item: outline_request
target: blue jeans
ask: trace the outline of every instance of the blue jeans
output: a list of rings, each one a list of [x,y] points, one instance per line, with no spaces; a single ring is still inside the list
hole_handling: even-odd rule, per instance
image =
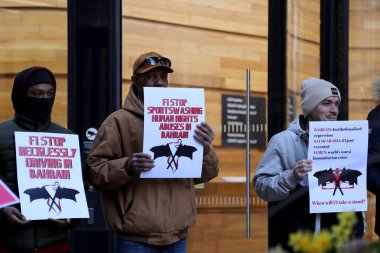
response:
[[[142,243],[126,240],[118,240],[117,243],[116,253],[186,253],[187,239],[185,238],[172,244],[164,246],[149,245],[149,244]]]

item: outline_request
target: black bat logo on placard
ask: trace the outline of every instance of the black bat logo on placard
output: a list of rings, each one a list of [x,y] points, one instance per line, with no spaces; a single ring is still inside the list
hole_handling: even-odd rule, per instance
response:
[[[326,186],[327,183],[334,183],[335,186],[333,194],[334,196],[336,191],[338,188],[343,196],[344,194],[340,184],[343,182],[350,184],[348,185],[354,186],[354,184],[358,185],[358,177],[362,175],[360,171],[348,169],[342,168],[344,169],[338,169],[332,170],[331,168],[327,170],[318,171],[312,175],[318,178],[318,186],[323,185],[321,186]]]
[[[182,157],[187,157],[191,159],[193,158],[193,154],[197,149],[195,147],[187,145],[184,145],[180,144],[177,149],[176,154],[175,152],[174,156]]]
[[[165,145],[155,146],[150,149],[154,154],[154,159],[165,156],[166,157],[168,157],[173,156],[171,150],[168,143]]]
[[[30,199],[30,203],[31,202],[35,200],[43,199],[47,200],[47,204],[49,207],[49,212],[52,210],[56,212],[56,214],[59,214],[62,210],[60,200],[64,199],[68,199],[72,200],[76,202],[76,194],[79,194],[80,192],[74,189],[60,187],[60,183],[56,182],[52,185],[46,185],[41,187],[31,188],[24,191],[24,193],[29,195]],[[47,186],[51,186],[54,192],[55,193],[53,197],[50,194],[46,188]],[[57,208],[58,210],[54,209]]]
[[[174,156],[169,145],[172,143],[168,143],[164,145],[155,146],[150,149],[154,154],[154,159],[161,157],[167,157],[167,160],[168,164],[167,169],[172,168],[173,173],[174,172],[178,169],[179,164],[178,161],[180,157],[187,157],[191,159],[193,158],[193,153],[198,150],[195,147],[187,145],[183,145],[181,139],[179,139],[178,142],[175,142],[175,147],[177,148],[174,154]],[[174,162],[174,166],[173,168],[173,164]]]

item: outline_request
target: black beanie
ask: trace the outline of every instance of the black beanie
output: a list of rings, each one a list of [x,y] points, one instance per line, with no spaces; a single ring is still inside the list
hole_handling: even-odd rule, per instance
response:
[[[47,84],[52,84],[53,86],[53,81],[51,77],[50,73],[43,69],[36,69],[35,71],[31,72],[29,76],[27,78],[25,85],[25,89],[26,89],[36,84],[46,83]]]

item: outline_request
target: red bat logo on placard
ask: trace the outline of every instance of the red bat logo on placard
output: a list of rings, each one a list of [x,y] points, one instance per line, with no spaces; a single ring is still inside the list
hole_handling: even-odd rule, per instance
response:
[[[337,169],[333,170],[331,168],[328,170],[324,170],[316,172],[313,176],[317,178],[318,178],[318,186],[322,184],[322,189],[326,190],[329,189],[334,189],[333,194],[334,196],[336,191],[338,188],[342,195],[344,195],[342,188],[342,183],[346,183],[351,187],[345,187],[344,189],[354,188],[354,184],[358,185],[358,177],[362,175],[360,171],[348,169],[342,168],[344,169],[335,168]],[[332,188],[327,186],[328,183],[333,183],[334,185]]]

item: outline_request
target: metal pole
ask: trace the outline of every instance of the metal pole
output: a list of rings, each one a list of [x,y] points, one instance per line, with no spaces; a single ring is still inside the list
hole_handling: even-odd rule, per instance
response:
[[[246,69],[246,106],[247,110],[246,117],[246,238],[250,238],[250,69]]]

